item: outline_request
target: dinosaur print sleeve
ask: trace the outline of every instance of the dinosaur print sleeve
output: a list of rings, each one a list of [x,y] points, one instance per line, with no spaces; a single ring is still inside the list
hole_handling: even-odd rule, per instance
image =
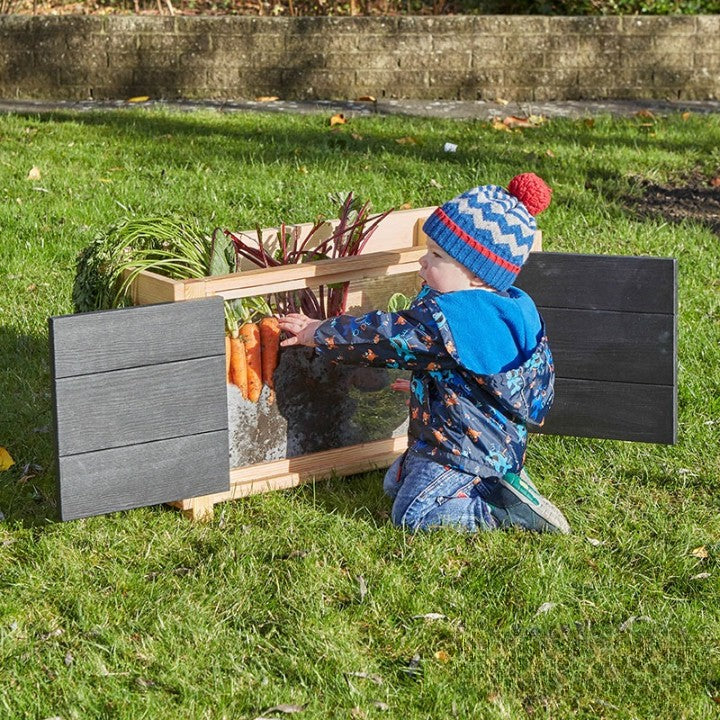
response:
[[[317,351],[329,359],[344,363],[368,366],[431,371],[452,368],[456,362],[448,353],[439,331],[436,320],[423,302],[415,301],[408,310],[395,313],[375,311],[359,317],[342,315],[324,322],[315,333]]]

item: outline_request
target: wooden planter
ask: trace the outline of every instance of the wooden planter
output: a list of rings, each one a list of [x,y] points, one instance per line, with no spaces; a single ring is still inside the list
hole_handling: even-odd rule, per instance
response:
[[[218,296],[226,300],[264,295],[349,281],[348,312],[355,314],[386,306],[388,297],[397,291],[412,294],[417,287],[419,260],[424,253],[425,236],[420,228],[434,207],[393,212],[380,223],[368,243],[363,254],[355,257],[264,269],[248,269],[236,274],[181,281],[173,280],[151,272],[143,272],[135,280],[130,291],[134,304],[142,305]],[[333,475],[342,476],[388,466],[396,456],[406,448],[408,438],[404,435],[287,458],[231,468],[229,491],[172,503],[194,519],[210,518],[216,503],[260,492],[292,487],[314,478]],[[540,249],[541,237],[538,232],[533,250]]]

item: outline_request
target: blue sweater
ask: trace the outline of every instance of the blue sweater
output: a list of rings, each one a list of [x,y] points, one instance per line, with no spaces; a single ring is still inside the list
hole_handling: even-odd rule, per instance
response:
[[[497,477],[509,472],[518,472],[523,465],[527,439],[527,424],[541,425],[553,401],[554,367],[542,320],[530,297],[514,286],[504,293],[470,290],[441,294],[425,286],[408,309],[397,313],[372,312],[360,317],[342,315],[324,322],[315,333],[318,353],[338,362],[380,367],[404,368],[412,371],[410,400],[409,449],[445,465],[482,477]]]

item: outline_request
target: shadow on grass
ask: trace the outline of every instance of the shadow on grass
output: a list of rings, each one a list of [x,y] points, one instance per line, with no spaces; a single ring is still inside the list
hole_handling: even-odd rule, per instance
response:
[[[22,334],[0,327],[0,394],[4,402],[0,418],[0,444],[8,450],[16,464],[0,473],[0,508],[7,522],[19,521],[32,526],[45,524],[56,517],[54,443],[49,365],[48,337]]]

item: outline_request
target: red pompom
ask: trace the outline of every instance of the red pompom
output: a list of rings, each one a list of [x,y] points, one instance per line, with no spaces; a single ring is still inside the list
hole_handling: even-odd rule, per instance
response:
[[[536,216],[550,205],[552,190],[541,178],[533,173],[524,173],[514,177],[509,184],[508,189],[509,193],[518,198],[525,206],[531,215]]]

